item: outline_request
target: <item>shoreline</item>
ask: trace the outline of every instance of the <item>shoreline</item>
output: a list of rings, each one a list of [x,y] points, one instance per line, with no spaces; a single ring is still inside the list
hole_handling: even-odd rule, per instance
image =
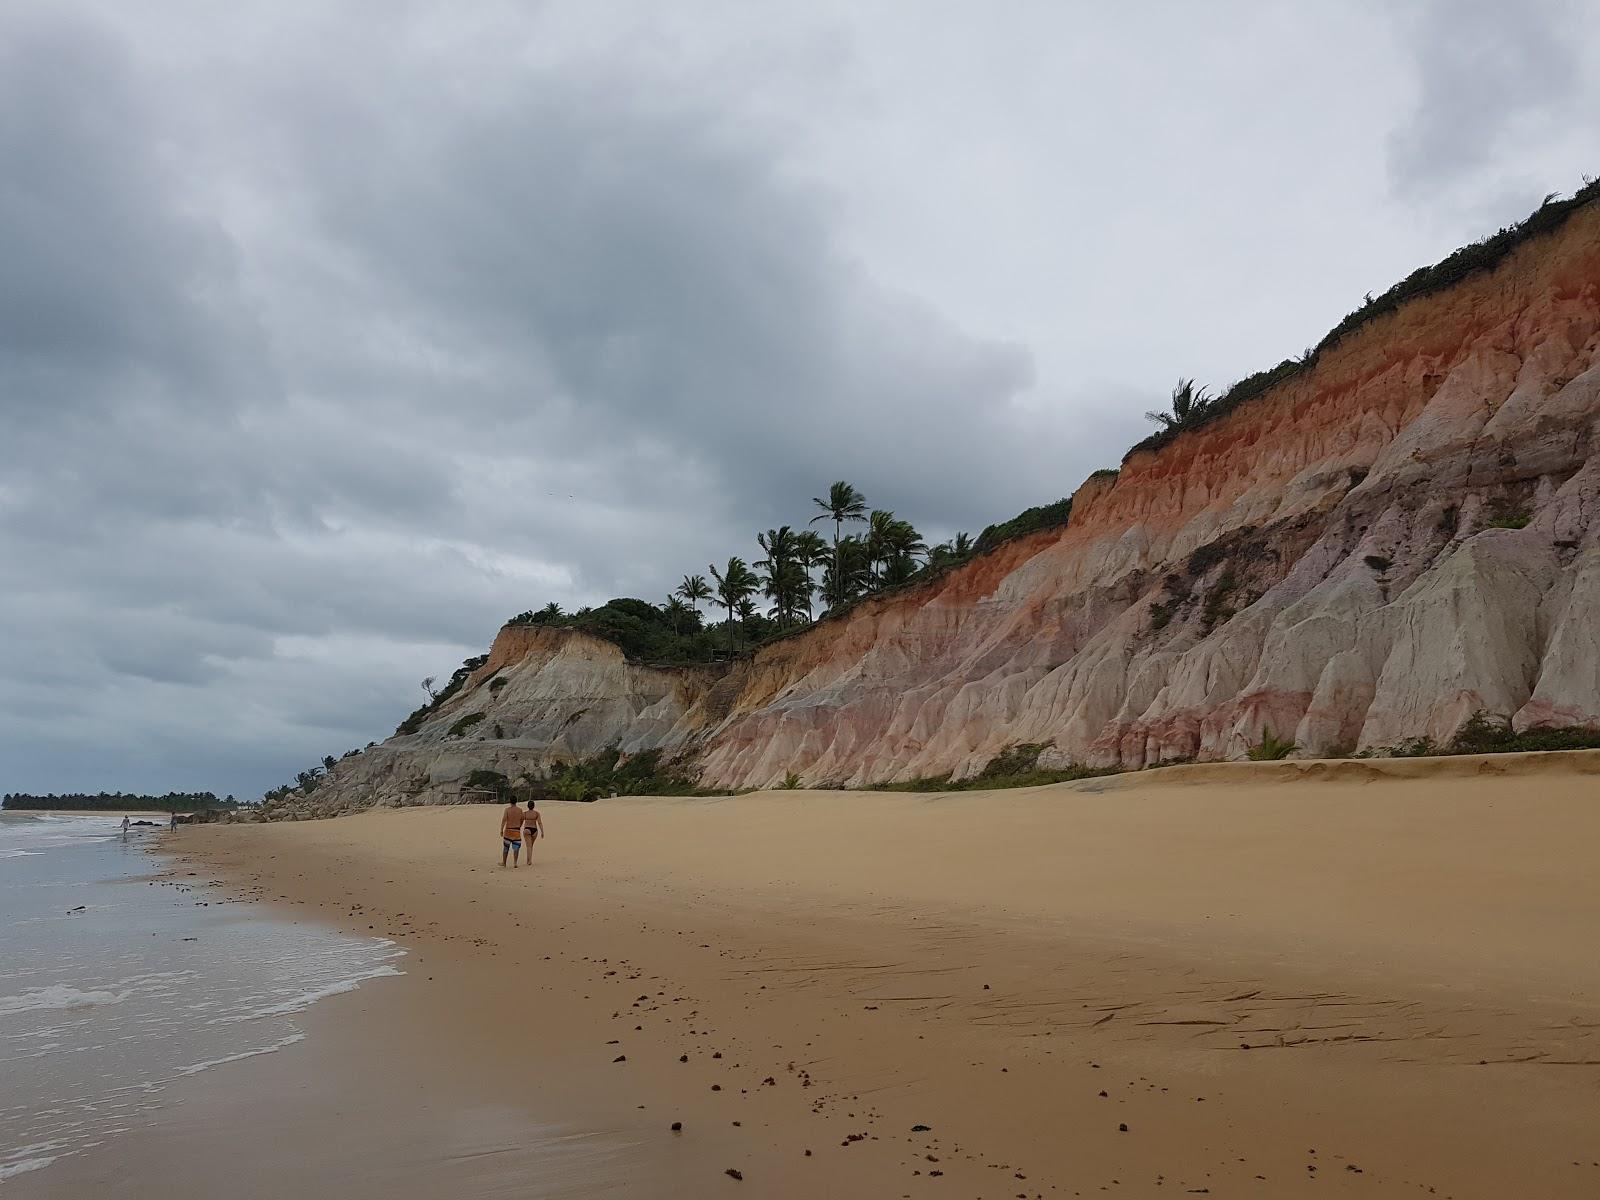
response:
[[[6,819],[0,871],[0,1045],[0,1192],[19,1189],[23,1176],[41,1176],[38,1188],[50,1194],[68,1161],[101,1146],[114,1162],[123,1133],[163,1122],[191,1079],[216,1071],[233,1075],[238,1063],[272,1054],[303,1041],[296,1017],[319,1000],[391,973],[398,948],[383,939],[354,937],[324,926],[278,919],[276,911],[229,903],[218,891],[197,888],[187,870],[157,878],[153,856],[167,832],[120,838],[116,817],[91,816],[40,821]]]
[[[1600,828],[1596,775],[1579,766],[1357,781],[1209,769],[1198,779],[1163,773],[999,793],[787,793],[552,806],[533,869],[499,870],[493,807],[404,809],[302,824],[193,827],[167,840],[173,868],[301,918],[400,942],[407,976],[318,1003],[306,1016],[306,1042],[187,1084],[183,1106],[216,1115],[174,1162],[184,1113],[104,1150],[16,1195],[67,1195],[91,1185],[135,1198],[247,1174],[265,1196],[297,1187],[359,1195],[708,1196],[850,1196],[1293,1195],[1590,1196],[1600,1185],[1591,1132],[1600,1125],[1600,962],[1583,932],[1600,919],[1600,888],[1586,862]]]

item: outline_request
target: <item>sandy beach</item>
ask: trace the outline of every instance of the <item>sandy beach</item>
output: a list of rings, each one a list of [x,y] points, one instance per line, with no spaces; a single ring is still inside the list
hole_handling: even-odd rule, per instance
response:
[[[405,975],[317,1005],[301,1045],[192,1080],[158,1126],[6,1186],[17,1196],[483,1196],[1042,1197],[1091,1195],[1589,1197],[1600,1193],[1600,879],[1600,752],[1541,756],[1185,767],[1030,790],[944,794],[776,792],[717,799],[636,798],[551,806],[532,868],[500,870],[494,807],[396,809],[313,823],[184,829],[170,838],[172,875],[284,907],[298,918],[393,937],[408,950]]]

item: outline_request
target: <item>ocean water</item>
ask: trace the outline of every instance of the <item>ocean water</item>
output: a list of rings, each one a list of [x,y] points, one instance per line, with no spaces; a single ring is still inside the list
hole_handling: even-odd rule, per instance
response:
[[[400,972],[401,950],[386,939],[362,938],[275,918],[262,907],[231,903],[199,886],[162,886],[150,877],[159,864],[147,854],[165,832],[137,827],[125,841],[119,830],[122,814],[59,816],[0,812],[0,1194],[8,1177],[41,1169],[147,1123],[165,1101],[169,1086],[200,1071],[223,1068],[304,1040],[294,1016],[318,1000]]]

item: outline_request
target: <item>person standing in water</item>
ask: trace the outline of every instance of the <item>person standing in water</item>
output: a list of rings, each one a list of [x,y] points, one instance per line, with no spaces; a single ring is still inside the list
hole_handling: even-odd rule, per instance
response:
[[[125,814],[121,826],[121,835],[123,841],[127,841],[131,823],[129,816]]]
[[[527,801],[527,811],[521,814],[521,835],[527,847],[525,861],[530,865],[535,842],[542,833],[542,815],[536,810],[534,798]]]
[[[506,864],[509,855],[513,868],[517,868],[521,847],[521,835],[523,820],[523,814],[514,801],[508,804],[501,814],[500,828],[502,840],[502,868]]]

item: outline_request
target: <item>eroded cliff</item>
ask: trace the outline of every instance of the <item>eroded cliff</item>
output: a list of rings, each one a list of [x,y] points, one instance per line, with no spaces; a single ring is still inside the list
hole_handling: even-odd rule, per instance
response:
[[[1041,763],[1139,766],[1169,758],[1238,758],[1270,728],[1309,756],[1380,747],[1423,735],[1444,742],[1477,710],[1529,725],[1600,725],[1600,205],[1588,203],[1553,232],[1525,241],[1495,266],[1368,322],[1318,355],[1315,364],[1208,424],[1129,458],[1115,478],[1096,476],[1077,492],[1068,526],[1018,539],[926,585],[879,596],[731,666],[664,670],[627,663],[615,646],[570,631],[506,627],[484,665],[418,730],[341,764],[319,795],[324,808],[447,797],[472,768],[536,772],[612,744],[677,754],[708,787],[765,786],[794,770],[806,783],[854,785],[976,770],[1007,745],[1048,742]]]

